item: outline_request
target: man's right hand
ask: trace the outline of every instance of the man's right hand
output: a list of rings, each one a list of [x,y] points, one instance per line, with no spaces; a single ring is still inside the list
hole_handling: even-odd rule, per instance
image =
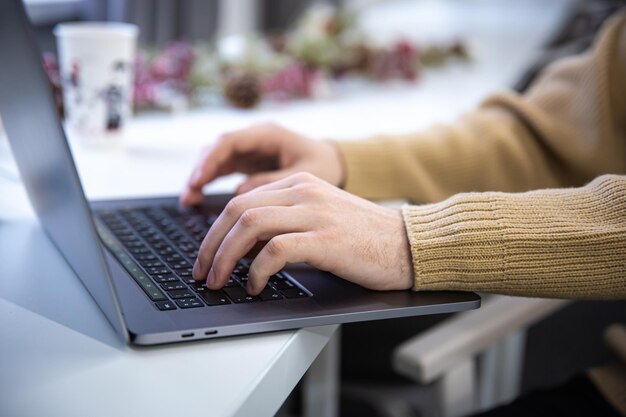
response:
[[[202,200],[202,190],[203,186],[221,176],[237,172],[248,174],[248,176],[237,189],[237,194],[244,193],[259,186],[284,178],[297,172],[308,172],[336,186],[340,186],[344,180],[344,171],[339,151],[333,143],[326,141],[316,141],[273,124],[264,124],[222,135],[213,146],[208,147],[192,174],[187,186],[180,199],[183,205],[198,205]]]

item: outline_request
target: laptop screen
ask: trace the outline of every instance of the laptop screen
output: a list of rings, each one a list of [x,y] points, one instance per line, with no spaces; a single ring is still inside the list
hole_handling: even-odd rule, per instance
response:
[[[117,331],[126,338],[126,333],[112,282],[109,276],[101,245],[96,233],[91,215],[52,96],[48,79],[43,69],[40,52],[21,0],[1,0],[0,5],[0,116],[8,136],[12,151],[30,200],[45,231],[66,259]],[[46,275],[45,266],[42,264],[41,279],[55,279]],[[32,261],[37,263],[37,253],[32,253]]]

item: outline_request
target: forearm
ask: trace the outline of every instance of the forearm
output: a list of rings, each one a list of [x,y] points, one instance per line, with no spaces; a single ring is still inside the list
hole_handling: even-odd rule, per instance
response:
[[[602,176],[583,188],[543,190],[524,193],[472,193],[460,194],[440,203],[420,206],[406,206],[403,211],[411,249],[415,278],[415,290],[464,290],[539,297],[602,299],[607,298],[626,298],[626,176]]]
[[[549,158],[540,144],[510,111],[495,107],[480,109],[463,117],[451,125],[436,126],[428,130],[414,134],[377,137],[361,141],[337,143],[343,155],[345,170],[345,190],[372,200],[402,198],[419,203],[440,201],[459,192],[478,191],[503,191],[514,192],[540,188],[561,186],[563,182],[551,165]]]
[[[496,191],[515,192],[548,187],[580,186],[599,175],[610,173],[626,174],[626,81],[623,76],[626,72],[626,14],[622,14],[609,23],[590,52],[558,62],[547,69],[526,95],[504,93],[491,96],[478,110],[466,115],[453,124],[410,135],[382,137],[363,141],[339,143],[346,166],[345,190],[373,199],[404,198],[419,202],[435,202],[459,192],[476,191]]]

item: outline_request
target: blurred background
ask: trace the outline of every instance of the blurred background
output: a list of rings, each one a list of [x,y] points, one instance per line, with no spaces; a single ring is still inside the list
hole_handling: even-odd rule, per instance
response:
[[[139,28],[133,99],[136,120],[131,123],[131,133],[146,132],[148,121],[164,126],[162,119],[172,117],[190,129],[198,127],[197,118],[228,120],[204,135],[268,118],[322,137],[349,137],[378,133],[371,125],[409,131],[437,121],[445,121],[473,108],[492,89],[510,88],[523,92],[545,65],[558,58],[586,50],[602,22],[625,2],[606,0],[569,1],[407,0],[339,0],[324,2],[293,0],[24,0],[36,30],[42,51],[48,52],[46,66],[57,89],[63,88],[58,73],[56,42],[52,30],[61,21],[115,21],[135,23]],[[340,353],[340,408],[342,416],[435,416],[440,402],[438,381],[425,382],[408,377],[392,365],[396,347],[432,328],[442,328],[452,316],[432,316],[343,325]],[[615,360],[602,341],[604,327],[623,316],[626,302],[575,302],[562,304],[510,331],[522,331],[517,393],[552,386],[589,367]],[[77,156],[87,191],[99,196],[102,170],[96,169],[100,160],[119,156],[86,152]],[[321,106],[328,112],[353,115],[347,123],[368,119],[362,115],[380,114],[379,120],[348,128],[336,118],[312,129],[301,121]],[[298,386],[277,415],[300,415],[303,402]],[[131,140],[125,151],[141,149],[146,154],[152,145],[142,139],[139,144]],[[175,191],[186,175],[184,168],[169,181]],[[151,130],[155,149],[168,140]],[[424,102],[434,103],[429,117],[410,116],[421,111],[428,113]],[[189,166],[192,157],[180,158],[179,165]],[[355,101],[373,103],[354,109]],[[113,172],[107,184],[119,183]],[[384,107],[396,102],[398,111]],[[167,149],[175,148],[170,137]],[[174,133],[178,126],[164,129]],[[193,147],[203,141],[196,137]],[[442,108],[452,109],[444,115]]]

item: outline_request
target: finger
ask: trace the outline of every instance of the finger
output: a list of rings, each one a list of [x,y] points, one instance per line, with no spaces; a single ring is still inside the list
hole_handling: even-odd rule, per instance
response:
[[[201,190],[191,189],[188,186],[181,194],[179,201],[181,205],[186,206],[196,206],[201,204],[203,200],[203,195]]]
[[[190,182],[192,186],[201,186],[214,179],[216,170],[219,166],[230,158],[235,154],[260,154],[269,155],[277,153],[283,140],[282,136],[276,134],[276,128],[270,124],[265,124],[251,127],[222,135],[214,147],[208,149],[202,161],[198,166],[199,170],[193,174]]]
[[[319,183],[323,181],[316,177],[312,174],[305,172],[296,172],[296,173],[270,183],[259,186],[255,189],[255,192],[260,192],[265,191],[287,189],[295,186],[299,184],[308,183]]]
[[[215,255],[212,266],[211,282],[207,281],[207,286],[212,289],[219,289],[225,285],[238,261],[248,253],[258,241],[267,241],[278,235],[286,233],[303,232],[311,229],[313,216],[309,215],[302,209],[296,209],[292,207],[260,207],[248,210],[242,215],[234,226],[228,233],[222,242]]]
[[[225,163],[231,152],[231,142],[223,140],[219,140],[216,144],[205,149],[201,157],[193,170],[180,199],[181,204],[186,205],[195,205],[200,203],[203,197],[202,192],[203,186],[221,175],[228,174],[224,168]]]
[[[272,190],[264,192],[254,192],[241,195],[231,199],[209,230],[200,247],[198,256],[193,269],[193,275],[195,279],[200,280],[206,279],[208,271],[212,264],[215,253],[228,233],[246,210],[259,207],[268,206],[292,206],[295,202],[295,196],[291,193],[281,190]]]
[[[271,183],[282,179],[288,177],[296,172],[294,169],[285,169],[279,171],[265,172],[251,175],[239,185],[236,191],[237,194],[243,194],[263,185]]]
[[[281,234],[270,239],[251,264],[249,270],[249,277],[246,291],[251,295],[258,295],[266,285],[270,276],[284,268],[287,263],[292,263],[301,262],[310,263],[317,255],[316,251],[320,250],[319,246],[314,245],[310,233],[306,232],[304,233],[297,233]]]

